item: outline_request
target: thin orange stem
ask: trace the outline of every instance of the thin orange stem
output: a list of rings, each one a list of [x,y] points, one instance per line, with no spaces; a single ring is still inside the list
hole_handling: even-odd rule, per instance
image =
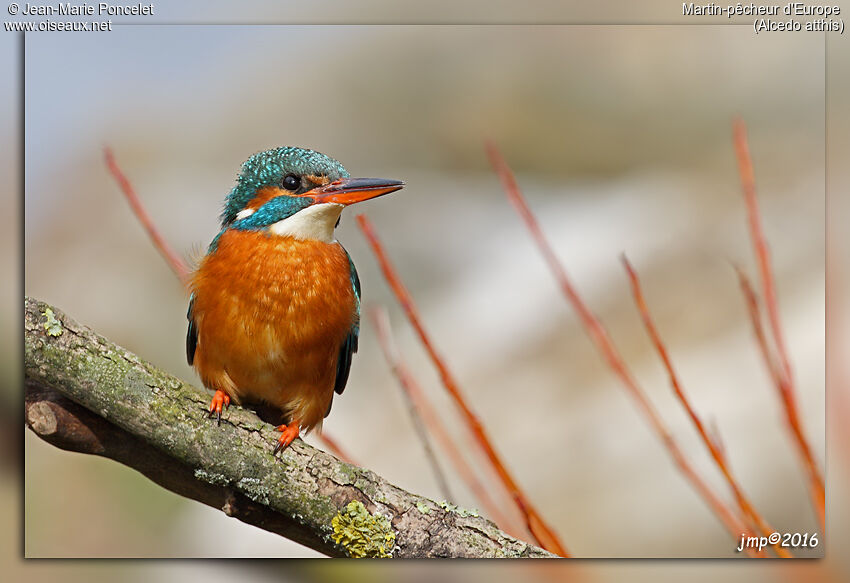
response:
[[[545,522],[527,498],[504,464],[492,444],[488,434],[462,394],[459,386],[443,360],[436,350],[425,330],[411,295],[401,281],[382,246],[370,221],[362,214],[357,216],[358,225],[365,236],[378,260],[384,276],[439,372],[443,384],[459,409],[479,445],[509,493],[525,517],[529,529],[539,545],[545,549],[562,556],[569,555],[555,533]]]
[[[744,198],[747,209],[749,230],[759,270],[759,276],[768,320],[776,348],[781,373],[777,387],[786,415],[787,424],[797,445],[809,478],[809,487],[813,505],[822,530],[825,528],[825,491],[823,479],[803,429],[795,394],[793,376],[780,320],[775,281],[768,249],[761,222],[756,193],[753,165],[748,146],[746,127],[743,121],[738,119],[733,123],[733,136]]]
[[[792,374],[779,317],[777,299],[767,243],[763,232],[755,187],[754,171],[748,145],[745,124],[740,120],[736,120],[733,127],[734,139],[744,199],[746,204],[749,230],[758,265],[760,281],[765,299],[769,323],[778,351],[783,373],[788,383],[788,392],[794,392],[791,383]]]
[[[768,537],[775,531],[758,512],[745,494],[733,475],[727,459],[716,439],[710,436],[702,421],[695,411],[684,392],[665,345],[652,318],[644,297],[637,274],[624,254],[622,260],[628,275],[636,304],[651,340],[665,367],[675,394],[687,413],[706,447],[726,480],[744,517],[752,521],[763,535]],[[792,555],[778,543],[773,546],[778,556],[789,559]]]
[[[518,186],[511,170],[495,145],[487,143],[487,153],[509,199],[528,229],[566,298],[578,315],[587,333],[609,366],[632,396],[680,470],[709,505],[735,539],[747,530],[744,525],[731,510],[711,489],[695,471],[637,383],[613,344],[601,323],[593,314],[578,294],[528,206]]]
[[[445,475],[431,445],[426,424],[435,422],[439,423],[438,416],[430,417],[426,422],[411,393],[416,392],[421,393],[421,389],[406,366],[394,341],[389,321],[389,315],[384,307],[374,307],[369,313],[375,326],[380,344],[385,357],[403,390],[402,394],[406,402],[415,432],[421,443],[426,457],[430,465],[443,497],[446,501],[457,501],[452,493]],[[423,414],[426,408],[422,408]]]
[[[135,215],[147,232],[155,247],[161,254],[177,277],[185,286],[188,281],[190,269],[182,257],[173,250],[161,234],[135,192],[134,188],[117,163],[110,147],[104,147],[104,153],[105,161],[108,169],[116,181]]]
[[[520,530],[503,514],[492,500],[484,487],[453,441],[435,408],[431,404],[424,391],[403,360],[393,340],[387,312],[381,307],[370,312],[375,325],[379,342],[385,357],[404,392],[413,404],[428,430],[440,443],[459,475],[479,501],[492,520],[512,535],[518,536]]]
[[[777,386],[782,385],[782,374],[772,355],[762,323],[758,298],[754,289],[746,273],[738,265],[734,265],[739,278],[739,283],[746,302],[749,315],[756,341],[771,377]]]

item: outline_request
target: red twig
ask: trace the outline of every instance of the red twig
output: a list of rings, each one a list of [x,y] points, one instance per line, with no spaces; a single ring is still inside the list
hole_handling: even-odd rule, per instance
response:
[[[357,216],[359,227],[366,237],[381,267],[383,274],[439,372],[443,384],[456,404],[478,443],[508,491],[525,517],[528,528],[539,544],[545,549],[562,556],[569,556],[555,533],[544,521],[506,468],[484,428],[462,394],[459,386],[443,360],[437,352],[425,330],[415,305],[408,291],[399,278],[375,232],[369,220],[362,214]]]
[[[190,269],[182,257],[173,250],[161,234],[137,195],[131,183],[121,169],[114,157],[111,148],[104,147],[104,156],[107,168],[119,185],[121,190],[131,207],[133,213],[146,230],[152,242],[184,287],[188,290]],[[319,439],[341,460],[352,463],[349,457],[343,452],[332,438],[326,434],[319,434]]]
[[[771,376],[780,393],[784,405],[784,397],[786,384],[780,368],[777,364],[770,349],[761,320],[761,316],[758,298],[751,283],[746,275],[739,266],[735,266],[738,275],[741,288],[746,301],[748,312],[757,344]],[[811,468],[809,469],[810,483],[810,493],[822,530],[824,526],[825,495],[821,481],[819,489],[813,480]],[[796,441],[797,433],[794,429],[794,425],[790,426]],[[786,419],[790,425],[792,421],[790,416],[786,414]],[[804,454],[803,459],[807,468],[809,467]]]
[[[479,501],[491,519],[512,535],[518,536],[520,531],[513,525],[492,500],[481,482],[456,446],[443,423],[441,417],[430,403],[423,390],[404,362],[393,340],[386,310],[381,308],[371,312],[376,328],[378,339],[384,355],[399,383],[432,435],[438,440],[458,473]]]
[[[382,307],[377,307],[370,310],[370,315],[376,328],[380,344],[385,357],[403,390],[402,394],[407,405],[415,432],[420,440],[425,454],[444,499],[448,501],[456,501],[453,495],[441,466],[431,446],[426,423],[439,423],[437,416],[429,417],[428,421],[423,420],[425,407],[418,407],[411,393],[416,391],[424,400],[424,394],[403,361],[393,338],[387,311]]]
[[[559,285],[563,293],[578,315],[588,334],[610,367],[636,401],[639,407],[681,471],[714,511],[735,539],[747,530],[725,503],[716,495],[695,471],[631,374],[602,325],[585,304],[572,285],[563,267],[549,244],[520,191],[512,172],[495,145],[488,143],[487,150],[491,163],[498,175],[509,199],[523,220]]]
[[[762,517],[756,510],[745,494],[733,475],[727,459],[717,439],[710,436],[702,421],[693,408],[683,390],[666,348],[654,323],[644,297],[637,274],[624,254],[622,260],[628,275],[636,304],[648,333],[667,371],[673,389],[682,406],[686,411],[702,440],[730,487],[737,503],[744,516],[755,524],[763,536],[769,536],[775,531]],[[778,543],[773,545],[776,553],[781,557],[788,558],[793,556]]]
[[[822,530],[825,528],[825,495],[823,479],[804,432],[796,400],[792,371],[781,327],[776,289],[767,243],[762,228],[755,186],[754,172],[748,145],[745,123],[736,119],[733,125],[734,141],[744,197],[747,209],[749,229],[758,265],[760,281],[769,323],[776,349],[779,366],[777,387],[786,415],[787,424],[797,445],[809,478],[809,487],[813,505]],[[772,358],[767,365],[776,368]]]
[[[177,277],[185,286],[188,281],[190,270],[187,264],[180,255],[175,252],[160,233],[152,219],[137,196],[133,187],[120,168],[114,158],[111,148],[105,146],[104,153],[106,165],[116,181],[135,215],[147,232],[153,243]]]
[[[780,386],[782,382],[781,372],[772,355],[764,329],[762,324],[758,298],[750,281],[747,275],[738,265],[733,265],[738,275],[741,289],[746,301],[748,312],[757,344],[768,369],[770,375],[776,385]]]
[[[792,377],[790,362],[788,358],[778,312],[778,305],[770,262],[768,246],[763,232],[755,187],[754,173],[747,140],[745,124],[740,120],[736,120],[733,127],[734,139],[744,197],[747,209],[749,229],[758,264],[760,281],[765,299],[769,322],[777,347],[781,364],[781,370],[786,379],[788,393],[794,392],[790,382]]]

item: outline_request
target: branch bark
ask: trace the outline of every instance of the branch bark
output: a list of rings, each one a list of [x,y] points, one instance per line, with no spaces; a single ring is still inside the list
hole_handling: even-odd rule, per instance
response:
[[[130,466],[167,489],[220,510],[233,517],[298,542],[330,556],[391,556],[401,558],[451,557],[553,557],[550,553],[507,535],[483,517],[405,491],[368,470],[346,463],[297,439],[278,459],[271,455],[277,432],[251,411],[233,405],[218,426],[206,417],[209,395],[168,374],[74,321],[55,307],[28,297],[25,302],[26,425],[38,436],[61,449],[103,456]]]

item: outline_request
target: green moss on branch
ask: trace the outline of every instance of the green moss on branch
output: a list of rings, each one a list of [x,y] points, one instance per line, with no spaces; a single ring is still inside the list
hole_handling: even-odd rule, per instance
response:
[[[28,297],[25,301],[25,359],[27,390],[27,426],[43,439],[65,449],[103,455],[135,468],[166,488],[223,510],[229,515],[287,537],[332,556],[390,554],[394,557],[548,557],[552,554],[504,534],[491,522],[474,514],[452,512],[423,497],[406,492],[365,469],[352,466],[297,439],[279,459],[271,455],[277,432],[248,409],[232,406],[218,426],[205,417],[209,395],[163,371],[76,322],[56,308]],[[373,523],[367,542],[354,531],[350,509],[359,510],[361,505],[366,514],[358,513],[361,526]]]

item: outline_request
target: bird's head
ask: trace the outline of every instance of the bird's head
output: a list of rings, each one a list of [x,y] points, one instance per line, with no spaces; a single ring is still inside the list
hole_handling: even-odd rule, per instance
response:
[[[255,154],[244,163],[236,184],[225,200],[225,207],[221,217],[222,229],[265,230],[272,234],[292,236],[301,239],[316,239],[328,242],[333,241],[333,230],[345,206],[397,191],[405,185],[401,181],[370,178],[351,178],[349,172],[337,161],[316,151],[294,147],[280,147]]]

